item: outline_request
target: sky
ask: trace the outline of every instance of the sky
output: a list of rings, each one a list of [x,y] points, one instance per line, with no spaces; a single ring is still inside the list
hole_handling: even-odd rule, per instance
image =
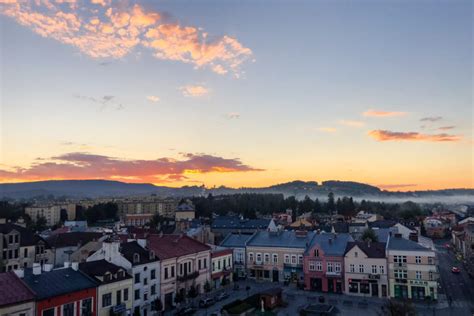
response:
[[[454,188],[474,188],[472,1],[341,1],[110,1],[106,0],[76,1],[30,1],[0,0],[1,87],[0,183],[55,179],[104,179],[172,186],[194,185],[244,187],[258,187],[295,180],[317,181],[340,180],[364,182],[389,190],[416,190]]]

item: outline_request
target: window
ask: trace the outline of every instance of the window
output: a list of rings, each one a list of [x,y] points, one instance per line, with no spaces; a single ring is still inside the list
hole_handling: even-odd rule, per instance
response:
[[[415,259],[416,264],[421,264],[421,257],[420,256],[416,256]]]
[[[422,279],[422,275],[421,271],[416,271],[416,279],[418,280]]]
[[[218,260],[218,270],[222,269],[221,268],[221,260]]]
[[[127,287],[126,289],[124,289],[123,297],[124,301],[128,301],[129,297],[129,291]]]
[[[256,256],[256,261],[257,263],[261,263],[262,259],[262,257],[261,253],[257,253]]]
[[[243,254],[239,252],[237,253],[236,254],[236,262],[243,262]]]
[[[116,303],[117,305],[122,303],[122,294],[121,290],[117,290],[119,291],[116,291]]]
[[[14,241],[15,243],[19,243],[19,235],[15,235],[14,237]]]
[[[278,263],[278,254],[273,254],[272,257],[273,263],[276,264]]]
[[[316,271],[322,271],[322,262],[320,261],[316,261]]]
[[[401,270],[394,270],[394,275],[396,279],[407,279],[407,271]]]
[[[335,264],[335,272],[341,272],[341,263],[337,262]]]
[[[359,273],[364,273],[364,265],[360,264],[359,267]]]
[[[394,262],[397,263],[405,263],[407,262],[407,258],[406,256],[402,256],[398,255],[399,256],[394,256]]]
[[[298,264],[302,265],[303,263],[303,257],[304,256],[300,255],[298,257]]]
[[[429,265],[434,264],[434,258],[432,257],[428,257],[428,264],[431,264]]]
[[[143,281],[145,282],[143,282],[145,286],[146,285],[148,284],[148,279],[146,278],[145,277]]]
[[[204,259],[203,261],[204,265],[204,269],[208,268],[207,267],[207,259]]]
[[[429,271],[429,280],[432,281],[434,280],[434,276],[432,271]]]
[[[9,238],[9,243],[12,244],[13,244],[13,235],[10,235]]]
[[[152,285],[151,288],[151,295],[155,295],[156,293],[156,285]]]
[[[369,284],[367,283],[360,283],[360,293],[370,294],[368,293],[370,293]]]
[[[203,269],[201,267],[201,259],[199,259],[198,262],[198,270],[199,270]]]
[[[179,275],[183,276],[181,275],[185,274],[183,272],[183,264],[179,264]],[[213,270],[214,268],[214,262],[213,264]]]
[[[290,262],[290,256],[287,254],[285,254],[284,257],[284,263],[289,264]]]
[[[310,271],[314,271],[316,270],[316,266],[314,261],[309,261],[309,269]]]
[[[54,316],[55,314],[55,308],[49,308],[51,309],[43,310],[42,315],[43,316]]]
[[[296,264],[297,263],[297,259],[296,255],[292,255],[291,258],[291,262],[292,264]]]
[[[266,253],[264,255],[264,259],[265,263],[270,263],[270,254]]]
[[[82,299],[82,304],[81,309],[82,313],[81,316],[88,316],[92,315],[92,298],[88,298],[83,300]]]
[[[150,272],[150,279],[152,280],[156,279],[156,270],[154,269],[153,268]]]
[[[249,261],[252,262],[254,259],[254,254],[253,253],[249,253],[248,256]]]
[[[136,253],[135,253],[133,257],[134,264],[135,263],[139,263],[140,261],[140,255]]]
[[[212,271],[214,272],[216,270],[215,267],[215,262],[212,262]]]
[[[139,300],[140,298],[140,290],[138,289],[136,289],[134,293],[134,298],[135,300]]]
[[[171,278],[174,278],[175,276],[175,266],[171,266]]]
[[[19,258],[19,249],[15,249],[14,252],[14,258]]]
[[[327,272],[333,272],[333,263],[331,262],[327,262]]]
[[[169,275],[168,274],[168,267],[165,267],[164,272],[165,276],[163,277],[166,279],[168,279]]]
[[[135,284],[140,283],[140,273],[135,273],[134,278],[134,282]]]
[[[372,265],[371,268],[371,272],[372,274],[376,274],[377,272],[377,266],[376,265]]]
[[[319,249],[316,249],[314,253],[315,258],[316,257],[319,257]]]
[[[144,301],[147,301],[148,299],[148,294],[146,293],[144,293]]]
[[[354,293],[358,293],[359,291],[359,283],[354,282],[350,282],[349,285],[349,292]]]
[[[103,294],[102,297],[102,307],[107,307],[112,305],[112,297],[111,293],[106,293],[108,294]]]
[[[356,252],[358,251],[354,252],[354,257],[358,257],[358,252]]]
[[[354,273],[355,271],[355,265],[354,264],[350,264],[350,272]]]
[[[28,248],[25,248],[24,251],[24,258],[27,258],[28,256]]]
[[[385,266],[381,265],[379,267],[380,274],[384,274],[385,272],[384,271],[384,267]]]

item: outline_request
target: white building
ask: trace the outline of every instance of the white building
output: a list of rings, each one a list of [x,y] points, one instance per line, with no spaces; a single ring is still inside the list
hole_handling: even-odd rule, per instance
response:
[[[33,222],[36,222],[38,218],[43,217],[47,220],[46,221],[47,226],[52,226],[58,224],[60,221],[61,206],[54,205],[52,206],[38,206],[26,207],[25,209],[25,213],[28,214]]]

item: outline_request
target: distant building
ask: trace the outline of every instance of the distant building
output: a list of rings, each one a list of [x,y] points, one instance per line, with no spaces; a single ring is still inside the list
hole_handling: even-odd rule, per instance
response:
[[[54,266],[57,267],[63,266],[65,262],[71,262],[71,255],[79,249],[91,241],[102,241],[107,237],[101,233],[87,232],[71,232],[69,233],[65,233],[57,234],[53,235],[46,239],[52,250],[54,254]]]
[[[237,216],[219,216],[214,218],[211,225],[211,229],[214,234],[215,232],[216,241],[218,242],[222,240],[227,234],[232,233],[253,233],[260,230],[265,230],[270,226],[271,219],[243,219]]]
[[[121,218],[124,218],[125,214],[158,214],[164,217],[170,218],[174,218],[174,214],[177,206],[178,205],[178,201],[174,199],[165,199],[145,197],[146,198],[127,199],[119,201],[115,201],[118,207],[118,212]]]
[[[355,217],[353,219],[354,222],[359,223],[375,222],[376,221],[382,220],[383,218],[382,216],[378,214],[374,214],[363,211],[359,211]]]
[[[141,227],[148,225],[151,221],[154,215],[150,213],[146,213],[142,214],[125,214],[123,220],[126,226],[130,226]]]
[[[0,273],[0,315],[35,316],[35,295],[20,279],[14,272],[9,272],[5,273]]]
[[[34,206],[25,208],[25,213],[30,217],[33,222],[36,222],[38,218],[43,217],[45,218],[47,226],[53,226],[59,223],[61,218],[61,207],[58,205],[49,205],[45,206]]]
[[[185,220],[183,221],[191,220],[195,218],[195,209],[193,205],[188,203],[183,203],[177,207],[175,214],[175,218],[176,222]]]

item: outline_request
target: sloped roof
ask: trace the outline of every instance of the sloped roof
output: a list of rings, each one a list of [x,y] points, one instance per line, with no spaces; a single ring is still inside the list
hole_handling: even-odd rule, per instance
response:
[[[130,242],[120,243],[120,253],[134,266],[148,263],[158,261],[160,257],[155,251],[155,257],[151,258],[149,250],[144,248],[136,241],[132,241]],[[135,253],[139,255],[139,261],[137,262],[134,261],[134,257]]]
[[[64,233],[56,234],[48,238],[47,241],[51,247],[58,248],[76,246],[79,244],[83,245],[93,240],[97,240],[103,236],[103,233],[89,232],[70,232]]]
[[[205,244],[200,242],[185,235],[169,234],[164,234],[162,235],[152,235],[148,236],[148,247],[155,252],[155,253],[161,260],[170,258],[179,257],[187,255],[204,251],[210,250],[210,247]]]
[[[36,293],[36,298],[40,300],[74,292],[90,288],[97,287],[98,283],[87,275],[79,271],[76,271],[71,268],[63,268],[61,269],[53,270],[49,272],[43,272],[39,275],[35,275],[32,273],[32,269],[26,269],[24,273],[24,281],[28,286],[32,290]]]
[[[23,302],[30,301],[34,299],[34,294],[17,276],[14,272],[9,272],[5,273],[0,273],[0,307],[9,305],[14,304],[18,304]]]
[[[385,253],[386,243],[382,242],[369,242],[371,243],[360,241],[356,241],[354,242],[348,242],[347,245],[345,253],[346,253],[356,246],[362,250],[369,258],[385,258]]]
[[[211,226],[214,229],[266,229],[270,223],[271,219],[241,219],[236,216],[219,216],[214,219]]]
[[[353,241],[353,239],[350,234],[344,233],[340,234],[324,233],[319,234],[315,234],[308,247],[305,253],[307,254],[310,249],[317,245],[324,251],[325,255],[330,256],[343,256],[345,252],[346,248],[348,242]]]
[[[387,247],[388,250],[395,250],[414,251],[430,251],[432,250],[422,246],[418,243],[401,237],[394,236],[390,237],[389,236]]]
[[[264,231],[259,231],[254,234],[252,238],[251,237],[247,243],[247,246],[264,247],[295,248],[305,248],[315,234],[314,232],[285,231],[274,232]]]
[[[374,228],[389,228],[397,224],[397,222],[392,220],[376,220],[378,221],[369,222],[369,227]]]
[[[108,283],[116,282],[131,278],[131,276],[121,267],[102,259],[102,260],[93,261],[80,263],[79,265],[79,269],[86,274],[93,278],[98,282],[103,284]],[[104,277],[106,273],[110,273],[114,276],[111,280],[107,281],[102,281],[96,278],[99,277]],[[124,276],[118,276],[117,273],[120,269],[124,272]]]
[[[229,233],[224,239],[221,243],[220,245],[224,247],[235,248],[244,248],[246,245],[247,241],[251,238],[253,234],[249,234]]]
[[[10,223],[6,223],[4,224],[0,224],[0,233],[4,234],[8,234],[12,231],[14,230],[19,232],[20,234],[20,246],[30,246],[35,245],[39,240],[43,240],[40,237],[36,235],[31,231],[21,226]]]

